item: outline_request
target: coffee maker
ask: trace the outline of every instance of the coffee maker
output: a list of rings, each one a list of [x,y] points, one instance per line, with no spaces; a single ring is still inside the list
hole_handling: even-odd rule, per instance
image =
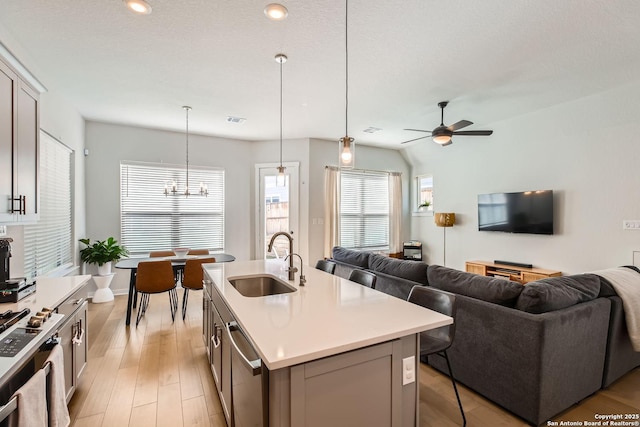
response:
[[[20,278],[10,279],[10,266],[11,248],[10,243],[14,240],[10,238],[0,238],[0,303],[9,302],[16,302],[34,292],[35,290],[35,284],[28,285],[25,278]]]
[[[10,243],[14,240],[10,238],[2,238],[0,241],[0,284],[7,282],[10,278],[10,266],[11,248]]]

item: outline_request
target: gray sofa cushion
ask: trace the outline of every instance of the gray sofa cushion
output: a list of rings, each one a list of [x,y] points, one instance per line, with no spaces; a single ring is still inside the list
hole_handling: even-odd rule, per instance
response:
[[[600,278],[593,274],[581,274],[577,275],[547,278],[537,281],[528,283],[520,295],[516,303],[517,309],[531,313],[541,313],[558,310],[580,303],[592,300],[599,296],[600,288]]]
[[[473,274],[435,265],[428,266],[427,275],[429,285],[439,289],[509,307],[513,307],[523,288],[522,284],[515,282]]]
[[[371,253],[370,252],[358,251],[337,246],[332,249],[332,258],[338,261],[355,266],[363,268],[368,268],[368,260]]]
[[[369,262],[368,269],[374,272],[379,272],[398,277],[422,284],[427,285],[427,269],[428,265],[424,263],[416,261],[402,260],[381,255],[375,254],[370,254],[368,262]]]

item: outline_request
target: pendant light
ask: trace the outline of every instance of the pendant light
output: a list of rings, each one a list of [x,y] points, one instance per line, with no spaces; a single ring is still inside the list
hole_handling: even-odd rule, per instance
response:
[[[339,164],[341,168],[353,168],[355,160],[355,145],[354,138],[348,136],[348,0],[345,0],[345,136],[339,139]]]
[[[282,138],[283,130],[283,80],[282,75],[283,65],[288,59],[286,55],[282,54],[277,54],[274,59],[280,64],[280,165],[277,167],[278,173],[276,180],[276,186],[280,187],[284,187],[286,184],[285,168],[282,163],[282,159],[283,143]]]
[[[186,115],[186,178],[184,191],[180,192],[174,179],[170,185],[165,184],[164,191],[164,195],[166,196],[173,195],[171,196],[181,195],[187,197],[196,195],[203,196],[208,196],[208,187],[204,182],[200,182],[198,193],[191,193],[189,189],[189,112],[192,108],[189,106],[184,106],[181,108],[185,109]]]

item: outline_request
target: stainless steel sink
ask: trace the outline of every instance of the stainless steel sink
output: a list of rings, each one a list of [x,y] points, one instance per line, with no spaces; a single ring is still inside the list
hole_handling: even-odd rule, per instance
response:
[[[248,297],[259,297],[279,294],[288,293],[296,291],[297,289],[272,276],[266,275],[257,275],[255,276],[251,276],[231,278],[228,279],[232,286],[242,295]]]

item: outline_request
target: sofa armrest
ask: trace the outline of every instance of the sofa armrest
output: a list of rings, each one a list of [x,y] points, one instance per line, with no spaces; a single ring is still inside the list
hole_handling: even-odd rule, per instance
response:
[[[456,331],[453,345],[448,351],[456,379],[531,423],[538,425],[599,389],[601,385],[605,354],[610,308],[610,301],[601,298],[556,311],[539,314],[532,314],[468,297],[457,295]],[[446,367],[437,358],[430,357],[428,362],[446,373]]]

